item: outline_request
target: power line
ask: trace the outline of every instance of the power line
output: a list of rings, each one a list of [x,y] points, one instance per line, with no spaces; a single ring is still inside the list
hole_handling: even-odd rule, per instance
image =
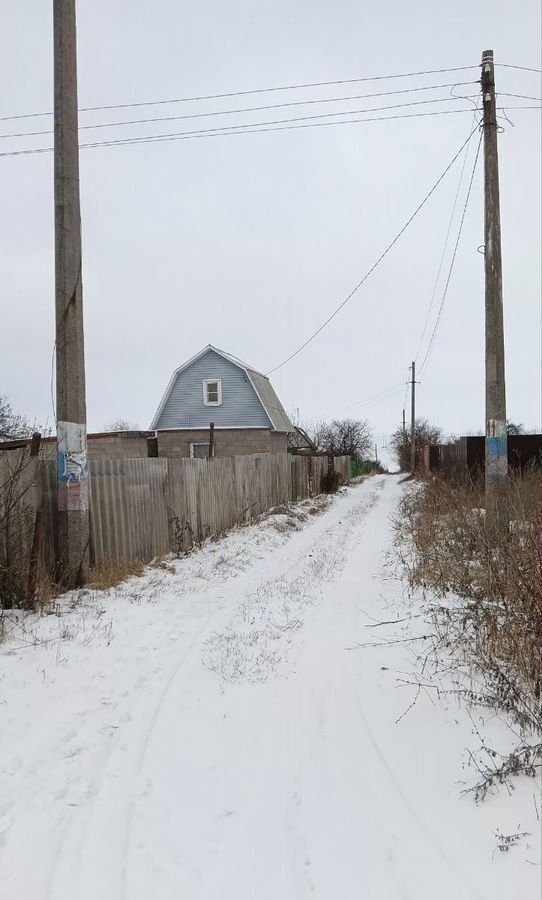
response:
[[[525,95],[516,94],[508,93],[498,92],[497,96],[502,97],[510,97],[519,99],[523,99],[535,101],[542,103],[542,98]]]
[[[164,116],[112,122],[103,122],[79,126],[79,131],[103,128],[120,127],[141,124],[148,124],[237,114],[251,112],[257,112],[275,109],[327,103],[343,102],[353,100],[365,99],[428,91],[463,85],[477,84],[479,81],[466,81],[457,83],[450,83],[418,87],[392,91],[353,95],[342,97],[307,99],[253,107],[246,107],[224,110],[216,110],[172,116]],[[54,130],[40,130],[40,131],[0,134],[0,139],[43,136],[54,134]],[[455,97],[451,99],[464,99]],[[451,98],[442,98],[447,100]]]
[[[302,345],[279,364],[269,371],[267,375],[271,374],[284,366],[296,356],[310,343],[314,340],[344,307],[368,278],[397,242],[416,216],[424,206],[453,165],[476,131],[476,127],[471,132],[427,194],[397,234],[363,277],[334,311],[324,322]]]
[[[191,131],[175,133],[171,135],[153,135],[130,138],[122,138],[106,141],[80,144],[80,149],[90,149],[138,144],[163,143],[181,140],[203,139],[215,137],[224,137],[240,135],[277,132],[312,128],[331,127],[339,125],[361,124],[459,114],[472,113],[471,107],[453,110],[444,110],[358,119],[353,119],[329,122],[315,122],[274,127],[265,127],[267,123],[254,123],[253,126],[245,125],[220,127],[199,131]],[[42,148],[27,148],[16,150],[0,152],[0,158],[33,155],[53,152],[53,146]],[[506,112],[516,110],[541,110],[542,106],[520,105],[516,106],[497,107],[498,111]]]
[[[181,132],[163,135],[152,135],[130,138],[124,138],[80,144],[80,149],[86,149],[141,144],[169,142],[173,141],[237,135],[252,134],[349,124],[358,124],[445,115],[472,113],[470,107],[456,110],[445,110],[376,117],[328,122],[308,122],[310,123],[265,127],[271,123],[255,123],[233,126],[225,126],[201,130]],[[53,146],[42,148],[29,148],[0,152],[0,158],[6,157],[41,154],[53,152]],[[285,122],[299,121],[292,119],[286,119]],[[360,115],[368,111],[360,110]],[[350,114],[345,111],[343,115]]]
[[[411,382],[407,381],[404,395],[403,400],[402,407],[403,411],[405,410],[406,402],[408,394],[410,383]]]
[[[522,71],[534,72],[535,73],[542,74],[542,69],[535,68],[508,64],[502,63],[494,63],[494,67],[500,67],[509,68]]]
[[[421,375],[428,362],[430,355],[436,336],[453,271],[463,227],[467,209],[471,193],[476,170],[483,136],[483,132],[480,130],[480,137],[472,171],[465,201],[460,222],[455,245],[445,286],[439,309],[433,330],[427,350],[419,370],[419,375]]]
[[[363,405],[381,401],[402,391],[403,383],[399,384],[382,391],[363,400],[355,402],[331,413],[327,413],[324,417],[333,416],[338,414]]]
[[[479,69],[479,64],[472,66],[451,67],[396,74],[388,74],[376,76],[365,76],[353,78],[316,82],[294,84],[203,95],[192,96],[117,104],[83,107],[78,112],[108,111],[106,110],[135,108],[150,106],[211,100],[290,90],[297,90],[318,87],[324,87],[340,85],[420,76]],[[22,119],[52,116],[52,111],[12,115],[0,117],[0,121],[10,121]]]
[[[467,145],[463,159],[460,174],[449,221],[442,251],[429,306],[426,315],[422,333],[414,359],[417,361],[423,342],[426,333],[434,303],[440,278],[453,223],[458,200],[464,175],[469,146]]]
[[[328,113],[299,116],[284,119],[272,120],[260,123],[256,122],[236,124],[225,126],[217,126],[213,128],[182,132],[167,133],[162,135],[147,135],[140,138],[115,138],[113,142],[136,142],[140,140],[154,137],[161,138],[177,137],[181,134],[199,134],[217,131],[250,128],[271,125],[276,125],[309,121],[326,118],[335,118],[339,116],[358,115],[374,112],[379,112],[437,103],[457,102],[458,99],[469,99],[468,95],[460,98],[449,96],[449,97],[420,100],[363,109],[333,111]],[[103,142],[104,145],[111,142]],[[471,96],[480,96],[476,94]]]

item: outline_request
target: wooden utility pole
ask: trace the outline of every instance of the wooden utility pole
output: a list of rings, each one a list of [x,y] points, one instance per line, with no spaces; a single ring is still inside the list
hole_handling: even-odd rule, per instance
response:
[[[485,478],[486,514],[502,517],[503,513],[501,499],[503,486],[508,474],[508,463],[506,417],[504,335],[503,320],[501,239],[496,111],[493,51],[489,49],[482,54],[482,74],[481,78],[483,109],[484,163],[485,223],[485,334],[486,405]]]
[[[406,436],[406,426],[405,409],[403,409],[402,414],[402,426],[403,438],[407,437]]]
[[[57,478],[58,516],[59,576],[64,587],[73,588],[84,582],[88,571],[89,551],[89,489],[87,455],[84,347],[82,296],[82,266],[79,177],[78,115],[75,0],[53,0],[54,42],[54,181],[55,217],[56,376]]]
[[[208,456],[210,460],[214,457],[214,435],[215,427],[214,422],[210,422],[209,437]]]
[[[415,426],[415,390],[416,386],[415,375],[415,361],[413,361],[411,368],[411,448],[411,475],[414,476],[416,469],[416,449]]]

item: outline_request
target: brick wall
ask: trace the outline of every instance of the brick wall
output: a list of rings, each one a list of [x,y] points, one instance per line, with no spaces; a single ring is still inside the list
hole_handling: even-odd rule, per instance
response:
[[[215,434],[215,457],[228,457],[236,455],[244,455],[260,453],[269,453],[286,452],[286,436],[276,435],[268,429],[216,429]],[[190,457],[190,443],[209,443],[209,430],[199,430],[165,431],[158,433],[158,453],[160,457]],[[273,437],[284,437],[282,442],[274,442]]]
[[[215,457],[228,457],[236,455],[250,455],[260,453],[287,453],[287,434],[273,432],[268,429],[216,429],[215,434]],[[88,435],[88,460],[111,459],[144,458],[148,456],[148,443],[147,438],[153,436],[154,432],[120,432],[116,433],[101,433]],[[210,431],[206,430],[179,430],[158,432],[158,453],[159,457],[185,458],[190,456],[190,443],[195,442],[208,443]],[[56,455],[56,438],[43,438],[40,449],[41,459],[54,460]]]
[[[270,432],[271,444],[271,453],[286,453],[288,448],[288,437],[286,433]]]
[[[120,458],[138,458],[147,457],[147,432],[121,432],[117,433],[107,433],[88,435],[87,442],[87,452],[90,460],[107,458],[111,459]],[[43,438],[40,448],[40,456],[44,459],[54,459],[56,455],[56,438]]]

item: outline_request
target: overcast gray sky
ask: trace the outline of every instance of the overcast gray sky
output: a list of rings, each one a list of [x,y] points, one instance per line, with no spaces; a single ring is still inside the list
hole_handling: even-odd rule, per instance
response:
[[[99,430],[114,417],[125,416],[147,428],[173,369],[210,342],[266,373],[296,349],[345,298],[407,219],[474,127],[470,113],[80,151],[84,266],[88,430]],[[78,0],[79,106],[106,105],[479,64],[483,49],[494,48],[496,62],[540,68],[540,0],[457,0],[453,5],[417,0],[372,4],[343,0],[206,1]],[[407,380],[409,363],[417,352],[461,169],[457,165],[386,259],[329,326],[300,354],[271,378],[287,410],[298,409],[305,420],[346,414],[369,418],[380,441],[400,423],[404,391],[363,406],[360,402]],[[0,158],[0,226],[1,270],[0,387],[21,414],[51,421],[51,359],[54,340],[53,157],[47,154]],[[540,428],[540,112],[517,109],[499,138],[508,409],[510,418]],[[480,159],[455,268],[434,346],[418,392],[418,411],[451,433],[483,429],[483,257],[476,250],[483,242],[482,167]],[[1,0],[0,69],[0,114],[6,116],[52,109],[52,1]],[[84,114],[81,124],[228,109],[311,98],[334,97],[477,79],[473,71],[130,110]],[[82,141],[176,131],[334,111],[342,105],[332,104],[208,119],[83,132]],[[497,90],[540,98],[540,76],[510,68],[496,69]],[[49,118],[0,122],[0,134],[47,129]],[[0,150],[51,145],[46,137],[1,140]],[[345,110],[409,101],[412,95],[342,103]],[[462,198],[474,159],[475,137],[467,158]],[[421,362],[442,293],[441,287],[420,356]],[[455,91],[477,94],[475,83]],[[510,107],[530,101],[502,98]],[[468,105],[445,101],[441,109]],[[446,88],[429,96],[448,96]]]

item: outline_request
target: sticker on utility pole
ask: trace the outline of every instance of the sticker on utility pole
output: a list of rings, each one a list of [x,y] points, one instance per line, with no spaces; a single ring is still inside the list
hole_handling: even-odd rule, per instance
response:
[[[86,429],[84,425],[68,422],[57,422],[57,438],[58,442],[57,461],[58,502],[59,511],[86,511],[88,507],[88,474],[87,451]]]

